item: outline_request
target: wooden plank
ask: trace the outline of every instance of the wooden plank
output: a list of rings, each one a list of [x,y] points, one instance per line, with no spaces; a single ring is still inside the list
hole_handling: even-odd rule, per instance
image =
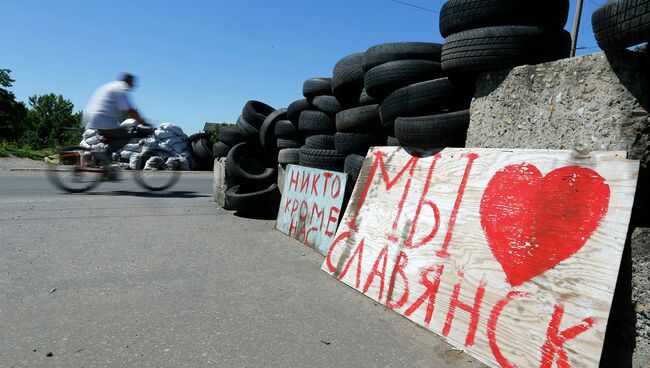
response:
[[[289,165],[286,170],[282,192],[282,199],[276,225],[276,229],[293,238],[311,247],[325,255],[334,237],[339,221],[347,180],[347,175],[342,173],[322,170],[295,165]]]
[[[476,149],[447,149],[436,155],[417,153],[413,156],[400,148],[382,147],[372,149],[365,161],[350,203],[323,265],[323,270],[350,286],[446,339],[449,343],[492,367],[598,367],[609,313],[628,227],[638,174],[638,162],[625,159],[625,152],[593,152],[585,157],[567,151]]]

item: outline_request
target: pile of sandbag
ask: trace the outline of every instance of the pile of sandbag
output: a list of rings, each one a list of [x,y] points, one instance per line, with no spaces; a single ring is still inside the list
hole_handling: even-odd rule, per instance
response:
[[[156,154],[148,159],[144,166],[144,169],[154,169],[163,170],[167,169],[180,170],[191,170],[195,165],[192,155],[189,148],[188,139],[180,127],[169,123],[165,123],[160,125],[154,132],[153,136],[146,138],[139,138],[133,139],[120,150],[114,153],[112,157],[114,161],[120,162],[120,166],[125,169],[136,169],[139,158],[143,153],[148,152],[155,151]],[[87,129],[83,134],[80,146],[86,149],[90,149],[94,151],[106,151],[106,144],[101,142],[101,136],[97,134],[97,130]],[[132,119],[128,119],[121,123],[121,126],[128,128],[137,126],[137,122]]]

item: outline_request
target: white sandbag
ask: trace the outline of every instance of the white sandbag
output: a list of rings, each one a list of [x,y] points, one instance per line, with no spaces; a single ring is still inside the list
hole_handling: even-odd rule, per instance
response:
[[[186,143],[187,141],[187,139],[182,136],[173,136],[173,137],[166,139],[164,142],[170,145],[174,145],[180,143]]]
[[[188,151],[188,149],[189,147],[187,143],[183,142],[182,142],[180,143],[179,143],[172,145],[173,150],[178,153],[182,153]]]
[[[82,135],[82,137],[84,140],[92,137],[97,135],[97,131],[93,129],[86,129]]]
[[[103,143],[97,143],[99,144],[91,145],[91,150],[96,151],[94,152],[106,151],[107,145]]]
[[[122,159],[129,160],[132,155],[137,152],[127,150],[123,150],[120,154],[120,156]]]
[[[136,143],[130,143],[126,145],[125,145],[123,149],[126,151],[139,152],[141,152],[142,148],[142,147],[140,144]]]
[[[124,127],[128,128],[137,126],[138,124],[136,120],[131,118],[129,118],[120,123],[121,128],[122,127]]]
[[[174,132],[158,129],[157,128],[154,132],[155,137],[159,139],[164,141],[164,140],[175,136]]]
[[[85,139],[85,141],[88,145],[92,146],[97,144],[101,142],[99,137],[100,136],[96,135]]]
[[[179,127],[173,124],[169,123],[165,123],[161,124],[160,128],[164,130],[169,131],[175,134],[176,135],[185,135],[182,129]]]
[[[189,162],[186,158],[182,157],[171,157],[167,159],[166,164],[167,168],[171,170],[185,171],[189,171],[190,170],[190,166]]]
[[[133,153],[132,153],[129,159],[129,167],[134,170],[137,168],[137,164],[140,156],[140,153],[135,152]]]
[[[160,144],[156,139],[152,138],[147,138],[142,148],[143,152],[148,151],[159,149]]]
[[[158,143],[158,148],[163,150],[169,152],[173,151],[173,147],[165,143],[160,143],[159,145]]]
[[[85,140],[82,140],[79,145],[81,145],[79,146],[85,149],[91,149],[91,146],[88,144],[87,144]]]
[[[157,170],[164,169],[165,161],[162,157],[158,156],[152,156],[152,157],[148,159],[145,165],[144,170]]]

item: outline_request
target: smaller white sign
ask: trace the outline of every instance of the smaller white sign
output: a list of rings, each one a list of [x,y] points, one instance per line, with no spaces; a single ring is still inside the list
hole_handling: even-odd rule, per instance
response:
[[[337,228],[346,187],[347,175],[339,172],[329,171],[294,165],[289,165],[285,173],[284,187],[276,225],[276,229],[293,238],[315,249],[325,256],[334,238]]]

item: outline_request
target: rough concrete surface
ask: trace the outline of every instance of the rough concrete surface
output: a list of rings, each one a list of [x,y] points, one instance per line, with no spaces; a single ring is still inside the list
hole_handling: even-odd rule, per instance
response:
[[[632,285],[650,285],[650,229],[646,228],[644,229],[637,229],[633,234],[631,243],[633,264],[633,274]],[[636,325],[637,339],[637,351],[650,352],[650,346],[650,306],[650,288],[636,287],[632,289],[632,299],[637,317]],[[634,366],[646,368],[650,367],[650,359],[647,355],[637,354],[634,358]]]
[[[641,169],[630,232],[636,227],[650,227],[649,173],[650,169],[650,79],[650,58],[645,54],[624,51],[610,54],[599,53],[542,64],[486,73],[480,76],[477,82],[477,92],[470,109],[471,119],[466,145],[472,147],[546,149],[576,149],[584,153],[590,150],[623,150],[628,152],[628,158],[641,160]],[[650,286],[649,271],[638,250],[649,248],[648,236],[636,237],[636,252],[630,252],[630,234],[624,253],[608,327],[601,366],[634,367],[649,368],[650,346],[648,342],[647,327],[650,321],[646,312],[636,313],[633,296],[645,296]],[[647,228],[642,233],[647,234]]]
[[[0,177],[0,337],[0,367],[30,368],[35,367],[228,367],[482,367],[480,363],[459,352],[434,335],[348,287],[320,270],[324,257],[274,230],[274,221],[246,220],[216,207],[212,199],[212,173],[186,174],[170,192],[144,193],[126,174],[124,182],[102,184],[88,195],[61,194],[46,181],[42,173],[1,172]]]
[[[213,195],[215,203],[220,207],[225,208],[225,194],[227,190],[226,177],[225,162],[225,158],[215,158],[214,162],[213,171],[214,178],[213,179]]]

